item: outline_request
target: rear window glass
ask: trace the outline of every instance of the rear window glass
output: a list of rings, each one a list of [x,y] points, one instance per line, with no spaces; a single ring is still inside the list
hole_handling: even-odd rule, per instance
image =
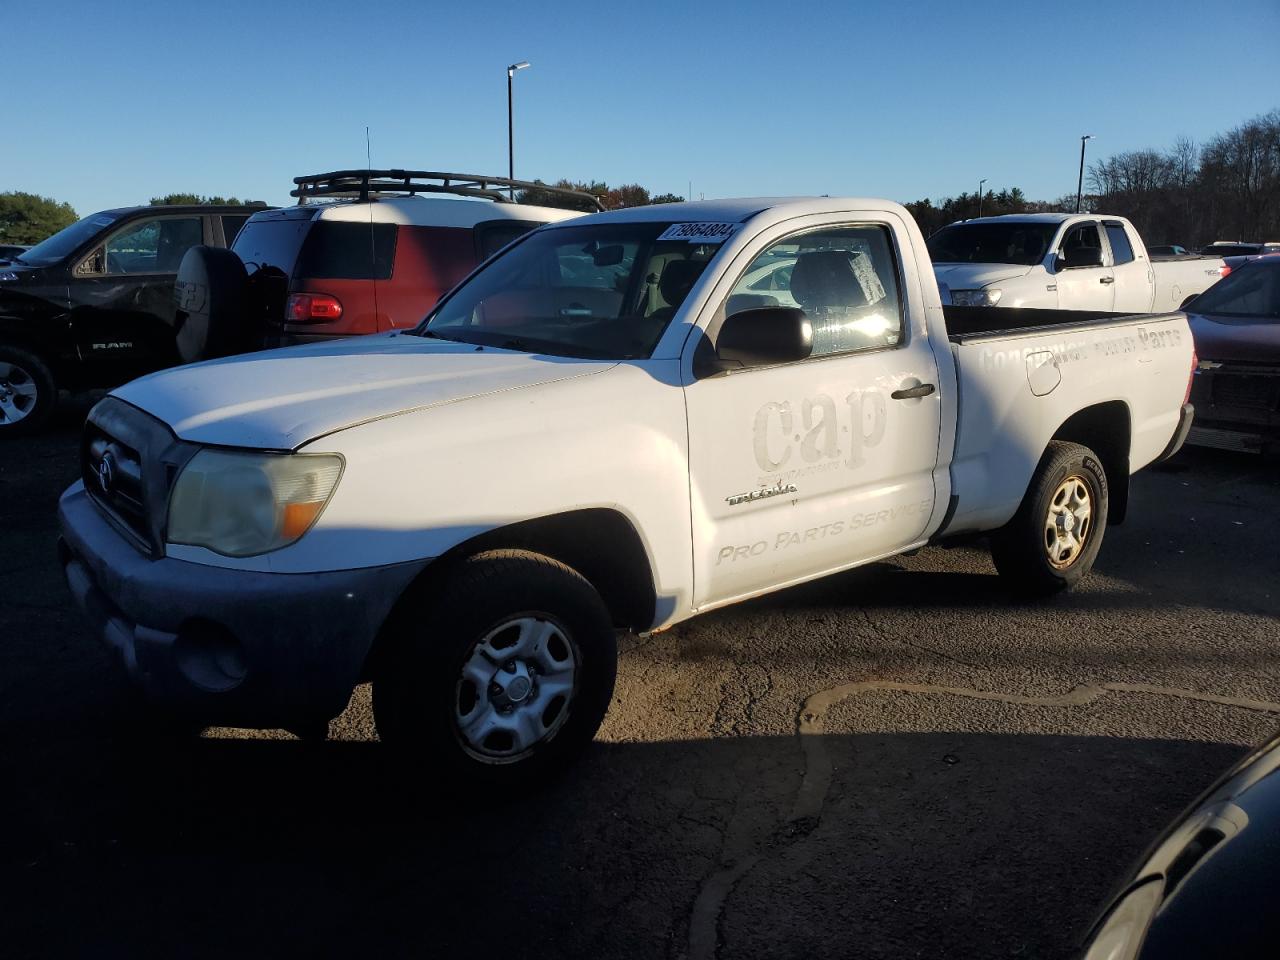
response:
[[[322,279],[385,280],[391,278],[398,227],[394,224],[378,224],[320,221],[315,223],[304,243],[295,276],[300,279]]]
[[[282,220],[252,220],[245,224],[231,247],[244,263],[250,276],[263,272],[276,276],[291,277],[303,241],[312,225],[312,221],[304,219],[286,219]]]
[[[1105,227],[1111,247],[1114,264],[1118,265],[1131,262],[1135,259],[1132,247],[1122,224],[1117,222],[1106,222]]]

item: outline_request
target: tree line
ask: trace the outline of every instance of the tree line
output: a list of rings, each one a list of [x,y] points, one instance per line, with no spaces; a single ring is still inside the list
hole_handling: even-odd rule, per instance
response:
[[[638,184],[627,184],[612,188],[602,181],[580,182],[563,179],[549,185],[538,179],[533,182],[545,187],[568,189],[589,194],[598,198],[605,209],[610,210],[653,204],[685,201],[685,197],[673,193],[651,194],[648,189]],[[518,203],[571,209],[593,212],[595,208],[587,201],[566,197],[551,190],[533,188],[517,192],[516,199]]]
[[[1216,240],[1266,241],[1280,239],[1280,109],[1250,120],[1200,145],[1181,137],[1165,150],[1147,149],[1117,153],[1088,166],[1088,192],[1082,197],[1082,210],[1123,216],[1131,220],[1148,244],[1179,244],[1193,250]],[[1018,187],[983,192],[980,207],[978,191],[936,201],[927,198],[905,204],[927,236],[956,220],[1013,213],[1074,212],[1076,197],[1073,190],[1052,201],[1028,200]]]
[[[1273,109],[1199,145],[1182,137],[1166,150],[1146,149],[1116,154],[1089,166],[1090,203],[1095,210],[1127,216],[1150,243],[1179,243],[1192,248],[1217,240],[1280,241],[1280,110]]]

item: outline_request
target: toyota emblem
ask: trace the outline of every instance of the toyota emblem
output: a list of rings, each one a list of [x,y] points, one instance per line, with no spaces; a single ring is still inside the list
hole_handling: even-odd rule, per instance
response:
[[[114,480],[114,459],[111,453],[107,452],[102,457],[98,463],[96,469],[98,481],[101,488],[104,493],[110,493]]]

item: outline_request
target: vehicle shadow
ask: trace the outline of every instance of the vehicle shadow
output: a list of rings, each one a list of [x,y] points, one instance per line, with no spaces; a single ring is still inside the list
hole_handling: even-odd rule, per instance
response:
[[[938,732],[820,737],[834,772],[815,803],[796,805],[802,782],[814,776],[811,754],[797,736],[595,745],[569,774],[534,791],[470,795],[435,779],[426,763],[415,777],[375,744],[239,740],[94,740],[8,756],[10,794],[4,803],[0,871],[8,956],[333,956],[691,957],[842,956],[886,957],[1067,956],[1114,885],[1163,825],[1243,752],[1239,746],[1191,741]]]

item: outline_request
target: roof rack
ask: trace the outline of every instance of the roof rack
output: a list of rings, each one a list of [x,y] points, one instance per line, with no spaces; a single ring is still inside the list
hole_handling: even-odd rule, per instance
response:
[[[488,199],[498,202],[510,202],[510,196],[503,190],[537,190],[590,203],[596,211],[604,211],[600,198],[585,192],[527,181],[468,174],[393,169],[383,170],[366,169],[337,171],[293,178],[296,188],[289,192],[302,206],[309,198],[330,197],[354,197],[367,202],[372,195],[441,193]]]

